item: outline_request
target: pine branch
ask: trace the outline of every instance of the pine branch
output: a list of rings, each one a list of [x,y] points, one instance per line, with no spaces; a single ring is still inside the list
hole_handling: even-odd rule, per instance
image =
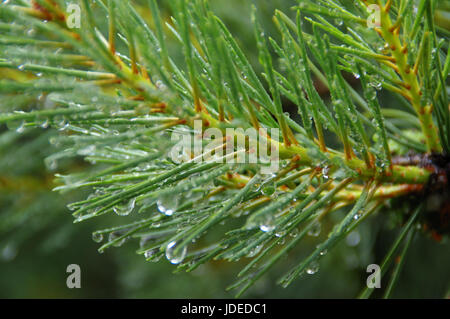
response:
[[[297,19],[277,10],[273,19],[279,34],[268,37],[259,21],[257,7],[253,8],[252,19],[256,41],[254,52],[264,73],[260,76],[227,27],[204,0],[171,2],[172,17],[166,22],[155,0],[148,0],[143,8],[131,1],[108,0],[80,1],[82,28],[69,28],[65,1],[9,1],[1,6],[0,37],[0,93],[5,102],[1,104],[0,122],[20,132],[38,126],[56,128],[60,134],[52,139],[62,150],[47,157],[49,163],[64,158],[82,157],[93,165],[79,174],[57,175],[57,192],[91,189],[91,197],[69,205],[77,222],[113,213],[127,221],[122,225],[97,231],[92,236],[100,243],[108,233],[110,238],[99,250],[120,245],[133,237],[141,240],[139,252],[149,260],[158,260],[164,253],[168,260],[189,272],[211,259],[237,260],[246,256],[254,258],[240,274],[243,278],[233,288],[243,285],[242,294],[283,256],[293,250],[318,223],[334,212],[343,211],[346,215],[322,244],[279,281],[286,286],[306,271],[355,227],[390,201],[406,195],[427,196],[431,186],[446,195],[448,171],[433,156],[448,162],[450,122],[447,79],[449,64],[448,47],[435,24],[436,1],[420,1],[416,17],[410,9],[414,1],[303,1],[293,8]],[[370,3],[379,5],[381,21],[375,28],[368,28]],[[410,149],[422,152],[419,163],[401,160]],[[271,174],[263,173],[276,153],[279,169]],[[284,111],[286,100],[295,105],[300,121]],[[222,224],[229,227],[211,240],[204,237]],[[330,93],[330,102],[317,91],[319,81]],[[278,251],[276,246],[293,233],[298,233]],[[357,89],[347,75],[352,73],[362,88]],[[389,91],[389,102],[378,97]],[[268,158],[257,158],[268,148]],[[195,146],[187,150],[183,146],[186,141]],[[142,14],[142,9],[149,10],[152,17]],[[434,229],[440,236],[446,232]],[[391,287],[399,274],[397,269]]]

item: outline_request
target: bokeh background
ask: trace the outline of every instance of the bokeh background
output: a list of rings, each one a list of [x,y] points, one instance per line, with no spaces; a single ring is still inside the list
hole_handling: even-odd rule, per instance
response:
[[[101,224],[95,219],[75,225],[66,204],[84,198],[87,194],[75,193],[61,195],[50,190],[54,187],[53,177],[55,172],[63,174],[73,170],[79,170],[88,165],[80,159],[57,161],[47,158],[59,148],[51,142],[57,131],[50,129],[34,129],[22,133],[0,126],[0,298],[231,298],[234,294],[224,289],[233,283],[239,270],[245,265],[245,259],[238,263],[212,262],[202,266],[192,273],[172,273],[176,268],[164,259],[155,264],[134,253],[138,246],[137,242],[129,242],[119,248],[110,249],[101,255],[97,251],[99,245],[91,239],[91,233],[109,222],[103,218]],[[333,251],[324,258],[319,272],[302,278],[286,289],[276,285],[276,279],[294,262],[316,245],[322,237],[309,237],[244,296],[250,298],[354,298],[365,284],[368,274],[365,270],[368,264],[380,263],[398,231],[398,219],[382,211],[368,223],[364,224]],[[400,278],[400,282],[393,296],[399,298],[441,298],[449,295],[450,271],[450,244],[445,238],[440,244],[418,232],[407,256],[406,264]],[[256,3],[268,34],[276,37],[276,31],[271,21],[272,14],[276,8],[289,13],[289,8],[296,3],[292,0],[265,0],[253,1],[231,0],[211,0],[211,5],[236,36],[256,67],[257,59],[250,16],[250,4]],[[70,264],[78,264],[81,268],[81,289],[68,289],[66,285],[66,267]],[[0,112],[8,110],[8,101],[3,98],[0,102]],[[286,103],[286,110],[295,113],[295,108]],[[326,236],[327,225],[323,225],[321,236]],[[160,1],[162,8],[166,7],[166,1]],[[170,14],[164,10],[165,17]],[[145,15],[145,6],[141,10]]]

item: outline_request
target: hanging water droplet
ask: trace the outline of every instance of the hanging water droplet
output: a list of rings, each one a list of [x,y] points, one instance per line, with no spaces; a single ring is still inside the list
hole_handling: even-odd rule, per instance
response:
[[[27,30],[27,35],[30,36],[34,36],[36,32],[37,31],[33,28],[31,28]]]
[[[152,249],[148,249],[150,250],[145,251],[144,255],[146,259],[151,258],[154,253],[154,250]]]
[[[150,249],[146,251],[145,250],[144,256],[147,260],[151,260],[151,261],[155,262],[159,261],[161,256],[159,256],[157,255],[159,250],[159,248],[152,248],[154,249]]]
[[[49,120],[47,119],[45,119],[40,125],[40,127],[46,129],[44,128],[48,128],[49,124]]]
[[[104,238],[102,233],[95,232],[93,233],[92,234],[92,238],[94,242],[99,243],[103,241],[103,237]]]
[[[264,245],[259,245],[257,246],[250,250],[250,251],[247,255],[247,257],[253,257],[257,255],[261,250],[263,246]]]
[[[157,80],[155,84],[158,89],[162,90],[166,90],[167,88],[167,87],[161,80]]]
[[[115,232],[111,232],[108,237],[108,241],[110,242],[113,241],[122,236],[122,234],[120,233]],[[123,238],[114,243],[115,248],[116,247],[119,247],[123,245],[125,243],[126,239],[127,238]]]
[[[261,231],[266,232],[270,232],[274,230],[275,228],[276,227],[274,218],[272,216],[268,216],[261,222],[259,227]]]
[[[165,254],[167,259],[173,264],[177,264],[181,263],[184,259],[187,253],[187,248],[186,246],[182,248],[183,249],[177,251],[177,244],[174,240],[167,245]]]
[[[318,272],[319,270],[319,264],[315,261],[313,261],[313,263],[312,261],[306,270],[306,273],[312,275]]]
[[[382,82],[377,79],[374,79],[373,81],[368,84],[373,87],[377,90],[381,90],[382,88]]]
[[[122,216],[126,216],[130,214],[133,210],[135,207],[135,198],[134,198],[124,205],[116,205],[113,209],[113,210],[117,215]]]
[[[326,255],[328,251],[326,250],[328,249],[323,249],[325,250],[320,251],[320,255],[322,256]]]
[[[160,222],[154,222],[154,224],[153,222],[151,226],[154,228],[158,228],[162,225],[161,224]]]
[[[160,196],[157,201],[157,207],[159,211],[163,214],[167,216],[171,216],[176,210],[178,206],[178,199],[175,195],[166,194],[161,196]]]
[[[367,89],[366,91],[365,89],[365,94],[368,100],[376,100],[377,98],[377,94],[375,90],[371,89]]]
[[[19,126],[18,128],[17,126],[16,132],[19,133],[23,133],[25,130],[25,122],[22,122]]]
[[[68,204],[67,207],[70,211],[75,211],[77,208],[78,207],[72,204]]]
[[[263,195],[268,196],[270,196],[274,194],[276,190],[276,186],[274,181],[270,181],[265,183],[261,186],[261,191]]]
[[[308,232],[309,237],[310,236],[317,237],[320,235],[321,229],[321,223],[319,222],[315,222],[312,227]]]

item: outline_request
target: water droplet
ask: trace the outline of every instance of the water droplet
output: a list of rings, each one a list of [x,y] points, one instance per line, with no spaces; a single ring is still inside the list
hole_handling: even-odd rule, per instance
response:
[[[92,156],[93,154],[96,150],[96,146],[95,145],[92,145],[85,147],[77,151],[77,154],[83,156]]]
[[[187,253],[187,248],[186,246],[182,248],[183,249],[177,251],[177,244],[174,240],[167,245],[165,254],[167,259],[173,264],[177,264],[181,263],[184,259]]]
[[[377,79],[373,79],[373,81],[368,84],[373,87],[377,90],[381,90],[382,88],[382,82]]]
[[[167,88],[167,87],[161,80],[157,80],[155,84],[158,89],[162,90],[166,90]]]
[[[257,255],[261,250],[263,246],[264,245],[259,245],[257,246],[250,250],[250,251],[247,255],[247,257],[253,257]]]
[[[357,214],[355,214],[353,218],[355,219],[353,220],[358,220],[362,215],[362,211],[358,211]]]
[[[306,273],[311,275],[316,274],[319,270],[319,264],[317,262],[313,261],[313,263],[312,261],[306,270]]]
[[[354,231],[349,234],[348,234],[346,238],[346,242],[348,246],[353,247],[357,246],[359,243],[361,238],[359,232],[355,231]]]
[[[27,35],[30,36],[34,36],[36,32],[37,31],[33,28],[29,28],[31,29],[27,30]]]
[[[312,227],[308,232],[309,237],[310,236],[317,237],[320,235],[321,229],[321,223],[319,222],[315,222]]]
[[[144,255],[146,259],[152,261],[152,262],[156,262],[160,260],[161,256],[159,254],[158,256],[159,248],[152,248],[154,249],[150,249],[146,251],[145,251]]]
[[[298,236],[299,232],[300,231],[296,228],[292,230],[289,235],[294,238]]]
[[[167,216],[171,216],[176,210],[178,206],[178,198],[175,196],[170,194],[166,194],[161,196],[160,196],[157,201],[157,207],[159,211],[163,214]]]
[[[113,241],[122,236],[122,234],[120,233],[115,232],[111,232],[109,235],[108,240],[109,242]],[[122,246],[125,243],[126,239],[127,238],[122,238],[122,239],[116,242],[113,246],[118,247]]]
[[[40,125],[40,127],[45,129],[46,128],[49,126],[49,120],[47,119],[43,121]]]
[[[154,222],[154,224],[153,222],[151,226],[154,228],[158,228],[162,225],[161,224],[160,222]]]
[[[341,26],[343,25],[343,20],[341,19],[335,19],[335,21],[336,25]]]
[[[70,211],[75,211],[77,208],[78,207],[72,204],[68,204],[67,207]]]
[[[270,196],[274,194],[276,190],[276,186],[274,181],[270,181],[266,183],[265,183],[261,186],[261,190],[262,194],[266,196]]]
[[[275,236],[279,238],[284,236],[286,235],[286,231],[279,231],[275,233]]]
[[[275,228],[276,227],[274,218],[272,217],[274,216],[266,216],[262,222],[259,225],[260,230],[264,232],[272,232]]]
[[[102,233],[95,232],[93,233],[92,234],[92,238],[94,242],[99,243],[103,241],[103,237],[104,238]]]
[[[135,207],[135,198],[134,198],[124,205],[116,205],[113,209],[113,210],[117,215],[122,216],[126,216],[130,214],[133,210]]]
[[[25,130],[25,122],[23,122],[17,127],[16,132],[19,133],[23,133]]]

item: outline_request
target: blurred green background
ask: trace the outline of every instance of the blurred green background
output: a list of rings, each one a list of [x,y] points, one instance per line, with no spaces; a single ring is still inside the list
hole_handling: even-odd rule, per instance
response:
[[[60,194],[51,192],[54,171],[64,173],[75,168],[79,169],[87,164],[79,160],[58,162],[58,167],[44,159],[59,148],[48,141],[58,132],[49,129],[35,130],[20,134],[0,126],[0,298],[233,298],[233,292],[226,292],[225,287],[233,283],[239,270],[245,265],[245,260],[239,263],[214,262],[203,265],[192,273],[172,274],[176,268],[164,259],[155,264],[134,253],[138,244],[130,241],[120,248],[112,248],[101,255],[96,251],[99,246],[91,238],[91,233],[108,222],[103,219],[74,224],[67,204],[82,197],[86,194]],[[380,263],[398,231],[393,217],[381,212],[323,259],[318,273],[300,279],[286,289],[275,284],[280,275],[320,242],[326,234],[325,228],[332,225],[324,225],[320,238],[310,237],[253,287],[244,297],[251,298],[354,298],[365,284],[367,276],[366,267],[372,263]],[[394,297],[407,298],[441,298],[448,294],[450,275],[448,268],[450,261],[450,244],[446,241],[437,243],[421,234],[417,234],[407,257],[406,264]],[[255,65],[257,60],[252,27],[250,21],[250,4],[256,3],[268,34],[276,34],[270,19],[275,8],[288,12],[295,1],[282,0],[272,1],[212,0],[211,5],[237,37]],[[66,267],[70,264],[78,264],[81,268],[81,289],[69,289],[66,285]],[[7,101],[0,101],[0,109],[5,109]]]

